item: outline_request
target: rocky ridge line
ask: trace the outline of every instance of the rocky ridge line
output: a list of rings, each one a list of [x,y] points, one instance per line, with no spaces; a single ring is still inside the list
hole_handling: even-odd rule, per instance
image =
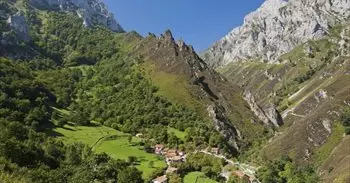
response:
[[[113,13],[110,12],[104,2],[100,0],[30,0],[29,2],[33,7],[41,9],[51,10],[55,10],[73,12],[77,13],[78,16],[83,19],[83,22],[86,27],[89,27],[95,25],[102,25],[106,27],[115,32],[125,32],[121,26],[115,19]]]
[[[349,0],[266,0],[260,8],[246,16],[242,26],[234,29],[227,35],[202,54],[202,58],[210,65],[216,68],[227,65],[232,62],[251,60],[257,59],[265,62],[274,63],[278,62],[277,58],[283,54],[288,52],[298,45],[312,39],[318,39],[329,33],[330,28],[338,24],[348,21],[350,17],[350,4]]]

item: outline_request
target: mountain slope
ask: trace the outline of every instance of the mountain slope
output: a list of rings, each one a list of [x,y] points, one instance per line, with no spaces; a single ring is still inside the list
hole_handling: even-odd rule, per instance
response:
[[[33,76],[33,80],[52,93],[52,101],[38,100],[37,103],[44,103],[50,110],[45,113],[45,123],[41,123],[34,118],[18,119],[20,126],[41,135],[42,139],[33,140],[37,147],[45,147],[34,155],[56,154],[56,145],[49,148],[40,143],[59,144],[63,149],[53,167],[50,162],[35,161],[32,166],[18,160],[11,171],[0,170],[6,176],[26,168],[22,176],[31,182],[42,182],[46,179],[51,179],[47,182],[78,182],[79,178],[87,182],[95,181],[108,182],[119,182],[123,179],[127,182],[140,182],[139,171],[132,167],[134,162],[117,161],[123,165],[110,161],[112,169],[100,169],[93,161],[101,156],[94,154],[89,147],[73,145],[80,149],[72,149],[54,136],[64,135],[55,133],[55,128],[71,125],[85,125],[89,126],[102,125],[119,130],[129,135],[142,134],[144,138],[140,146],[148,152],[156,144],[163,144],[171,148],[178,148],[184,151],[191,152],[212,147],[220,147],[222,153],[231,157],[236,157],[255,145],[265,141],[271,133],[270,129],[257,119],[241,96],[242,90],[229,82],[200,59],[191,46],[175,41],[169,30],[159,37],[153,35],[143,38],[135,32],[124,33],[114,32],[104,26],[85,27],[81,18],[75,13],[54,9],[33,6],[24,1],[1,1],[1,40],[0,56],[6,58],[9,64],[20,66]],[[38,109],[33,109],[21,100],[26,87],[13,90],[18,100],[10,100],[21,103],[18,110],[29,110],[36,114]],[[12,162],[6,155],[16,155],[18,149],[7,149],[0,147],[0,161]],[[104,154],[101,161],[95,160],[98,165],[109,167],[105,162],[111,159]],[[213,168],[217,172],[211,176],[220,179],[221,166]],[[180,139],[173,133],[169,132],[169,128],[185,135]],[[6,105],[1,106],[1,118],[6,117]],[[2,138],[7,143],[15,135],[11,133]],[[9,99],[5,95],[1,95],[0,105]],[[1,124],[10,125],[14,122],[6,118]],[[137,176],[124,175],[128,169]],[[6,82],[15,83],[15,76]],[[75,173],[78,168],[85,169],[80,173]],[[28,142],[19,138],[19,144]],[[147,179],[154,178],[152,173],[151,177],[142,177]],[[46,135],[39,130],[48,131]],[[1,93],[7,88],[0,88]],[[80,151],[87,151],[88,156]],[[44,167],[38,167],[41,162]],[[88,168],[93,165],[97,168]],[[72,167],[71,171],[66,169]]]
[[[192,47],[187,45],[182,41],[175,41],[170,31],[167,31],[159,37],[152,34],[142,40],[132,48],[133,54],[146,61],[140,66],[150,78],[155,85],[159,87],[159,93],[172,101],[186,106],[196,111],[205,118],[211,121],[216,129],[224,136],[231,146],[240,151],[249,147],[255,141],[263,140],[267,130],[259,121],[249,109],[248,105],[241,96],[242,92],[240,88],[227,82],[228,81],[215,71],[207,66],[194,51]]]
[[[273,103],[281,113],[284,125],[277,131],[279,131],[260,152],[260,157],[265,157],[269,159],[287,154],[298,162],[298,164],[305,164],[312,163],[319,168],[319,172],[325,182],[332,182],[338,179],[347,180],[350,176],[347,169],[341,167],[347,167],[348,162],[349,148],[339,148],[348,137],[344,135],[344,128],[339,121],[341,116],[344,112],[344,108],[348,107],[350,99],[349,90],[350,76],[349,25],[338,26],[330,30],[330,35],[316,41],[310,41],[298,46],[288,53],[280,57],[284,62],[279,64],[270,64],[251,61],[242,63],[232,63],[220,71],[232,82],[241,86],[255,98],[255,105],[265,110]],[[337,160],[333,158],[333,153],[337,153],[338,158],[344,161],[338,161],[338,166],[333,166]],[[333,170],[327,173],[327,168]]]
[[[202,54],[202,58],[210,65],[216,68],[227,65],[232,62],[252,60],[255,59],[271,63],[276,63],[279,56],[290,51],[296,46],[310,39],[318,39],[328,34],[329,30],[336,25],[348,20],[350,15],[350,4],[348,0],[288,0],[266,0],[259,9],[245,17],[244,24],[240,27],[236,28],[210,48]]]

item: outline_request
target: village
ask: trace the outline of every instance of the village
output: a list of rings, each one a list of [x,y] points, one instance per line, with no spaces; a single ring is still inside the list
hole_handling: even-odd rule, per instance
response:
[[[173,163],[178,163],[185,162],[187,154],[183,151],[181,151],[177,149],[171,149],[162,144],[156,144],[153,148],[155,154],[163,157],[166,162],[167,166],[167,168],[164,173],[164,175],[162,175],[152,180],[152,183],[168,183],[168,175],[175,174],[179,173],[178,172],[178,168],[172,166]],[[223,170],[221,174],[220,175],[226,179],[227,182],[231,176],[240,178],[241,179],[249,180],[249,183],[259,183],[259,181],[255,178],[254,174],[255,172],[246,173],[250,171],[249,170],[243,171],[245,170],[239,170],[231,171]],[[208,148],[205,150],[198,151],[192,152],[190,153],[203,153],[214,156],[218,158],[223,159],[230,165],[231,165],[242,168],[239,163],[235,163],[227,158],[221,154],[221,152],[220,148],[215,147],[213,148]],[[196,183],[198,182],[193,182]]]

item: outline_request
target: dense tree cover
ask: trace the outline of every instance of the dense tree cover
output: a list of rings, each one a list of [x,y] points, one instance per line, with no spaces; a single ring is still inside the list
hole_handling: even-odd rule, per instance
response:
[[[37,80],[44,84],[57,97],[56,101],[60,108],[67,108],[71,111],[69,116],[63,116],[55,115],[53,120],[62,125],[67,122],[73,122],[77,124],[88,125],[92,119],[106,125],[133,134],[141,132],[149,139],[156,143],[168,143],[171,147],[181,143],[174,135],[165,133],[167,126],[171,126],[183,131],[188,130],[191,135],[186,138],[186,142],[194,141],[196,146],[208,143],[210,139],[220,139],[219,135],[213,128],[209,122],[200,117],[194,112],[179,105],[173,104],[156,94],[157,90],[148,79],[144,78],[145,74],[136,69],[140,59],[134,59],[127,53],[122,52],[123,46],[118,35],[105,28],[97,26],[91,29],[84,28],[82,20],[73,14],[54,12],[39,12],[31,7],[24,1],[25,11],[31,30],[32,41],[28,44],[36,55],[35,57],[26,57],[28,67],[36,71]],[[211,145],[226,147],[225,141],[211,140]],[[95,65],[83,69],[80,65]],[[79,66],[74,69],[70,66]]]
[[[141,173],[132,166],[136,160],[131,156],[128,162],[114,160],[104,154],[96,155],[87,147],[81,144],[66,145],[39,132],[53,122],[60,127],[69,122],[79,125],[90,125],[91,120],[134,135],[141,132],[146,139],[145,149],[149,150],[152,143],[162,143],[167,144],[171,147],[184,147],[188,150],[194,150],[199,147],[216,146],[229,151],[225,141],[219,133],[215,131],[211,123],[207,121],[194,112],[180,105],[171,103],[157,94],[157,89],[138,67],[140,61],[125,53],[117,35],[102,27],[96,27],[92,29],[86,29],[78,17],[68,13],[46,12],[39,14],[27,5],[26,15],[30,24],[32,41],[28,43],[19,45],[22,49],[6,50],[2,48],[0,52],[12,52],[16,50],[21,50],[25,52],[20,58],[24,60],[17,62],[0,59],[0,171],[9,174],[22,174],[30,182],[142,182]],[[270,163],[263,168],[259,175],[262,181],[293,182],[314,180],[314,172],[310,169],[299,169],[289,160],[276,165]],[[209,177],[216,180],[220,180],[220,173],[224,163],[220,160],[201,153],[188,155],[185,163],[178,165],[181,176],[170,176],[170,182],[182,181],[180,177],[191,171],[202,171]],[[188,134],[182,142],[175,134],[167,132],[169,126],[184,131]],[[52,107],[68,109],[67,115],[52,111]],[[305,77],[294,81],[300,83],[311,77],[314,73],[310,71]],[[8,26],[0,20],[1,31],[8,31]],[[163,173],[163,169],[158,172]]]
[[[34,127],[38,127],[48,121],[50,118],[51,111],[50,104],[55,102],[55,96],[47,89],[40,83],[36,82],[31,74],[29,69],[25,67],[18,64],[14,64],[7,60],[2,58],[0,58],[0,117],[10,121],[16,121],[22,124]]]
[[[51,88],[59,99],[65,99],[62,104],[69,103],[70,116],[65,120],[82,125],[88,125],[91,120],[99,122],[104,125],[129,133],[134,134],[141,132],[146,139],[152,139],[154,143],[164,143],[174,147],[179,144],[184,143],[173,134],[168,134],[166,129],[170,126],[183,131],[186,130],[190,135],[184,140],[187,142],[194,142],[196,146],[203,144],[208,144],[211,140],[211,145],[215,146],[221,143],[225,145],[224,141],[220,141],[220,135],[211,127],[209,122],[206,121],[194,112],[179,105],[173,104],[169,102],[164,98],[157,95],[157,87],[153,86],[149,80],[143,76],[146,75],[137,69],[137,62],[132,58],[116,55],[108,59],[102,60],[97,64],[93,66],[82,66],[74,68],[41,72],[39,78]],[[64,80],[60,83],[54,82],[59,79]]]
[[[133,168],[133,162],[115,161],[104,155],[96,155],[87,147],[80,144],[66,145],[40,132],[48,128],[52,123],[61,126],[69,122],[79,125],[89,125],[93,120],[116,129],[133,134],[142,132],[147,140],[145,147],[155,143],[163,143],[173,147],[186,142],[193,150],[200,145],[224,146],[226,142],[217,140],[221,137],[208,122],[192,111],[180,105],[171,103],[157,94],[157,90],[138,68],[139,59],[135,59],[121,51],[122,47],[116,35],[108,30],[100,27],[89,29],[84,28],[80,19],[73,15],[64,13],[46,12],[39,14],[28,6],[25,12],[30,24],[32,40],[28,43],[23,43],[23,51],[18,53],[20,60],[16,61],[3,59],[0,60],[0,159],[4,165],[0,167],[0,171],[7,175],[22,173],[29,182],[138,182],[142,181],[140,172]],[[185,142],[181,141],[175,134],[167,132],[169,126],[183,131],[186,130],[189,135],[185,138]],[[67,109],[67,113],[63,114],[52,109],[55,108]],[[212,172],[209,168],[204,168],[208,174]],[[8,53],[15,54],[17,53],[4,50]]]
[[[36,81],[28,68],[19,64],[14,64],[5,59],[1,58],[0,61],[0,162],[0,172],[10,174],[21,174],[29,182],[90,182],[94,181],[111,182],[142,182],[141,173],[126,162],[113,160],[104,154],[96,155],[91,152],[90,148],[81,144],[63,145],[63,143],[47,136],[39,131],[49,124],[52,113],[51,106],[55,105],[55,97],[43,84]]]
[[[97,27],[94,29],[87,29],[83,27],[82,21],[79,17],[70,14],[53,12],[49,12],[44,16],[39,18],[36,11],[28,11],[31,17],[32,28],[35,30],[33,36],[32,34],[34,47],[44,55],[53,59],[58,65],[73,66],[87,64],[89,65],[94,64],[98,61],[105,58],[109,58],[113,55],[118,52],[118,43],[115,38],[115,34],[113,34],[108,30],[101,27]]]
[[[263,183],[268,183],[272,182],[277,183],[305,183],[303,182],[311,183],[315,183],[319,182],[319,178],[314,170],[311,166],[299,166],[294,163],[289,157],[282,157],[280,159],[266,163],[263,167],[260,168],[258,172],[258,176],[259,180]]]
[[[200,171],[210,178],[219,181],[223,179],[220,175],[222,167],[225,165],[225,161],[221,159],[202,153],[192,153],[194,154],[189,154],[186,158],[186,162],[179,164],[173,164],[179,168],[178,172],[183,176],[190,172],[196,171]]]

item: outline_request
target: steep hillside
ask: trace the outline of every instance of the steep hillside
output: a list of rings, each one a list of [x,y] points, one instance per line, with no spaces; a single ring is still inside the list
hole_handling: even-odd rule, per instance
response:
[[[194,51],[192,47],[187,45],[182,41],[175,41],[170,31],[166,31],[160,38],[152,34],[133,45],[129,51],[133,52],[132,57],[144,60],[139,67],[152,81],[159,89],[159,94],[174,102],[185,106],[197,112],[204,118],[213,122],[214,126],[236,150],[246,149],[255,141],[261,141],[269,130],[263,126],[250,110],[247,104],[241,96],[242,92],[240,88],[234,85],[228,83],[226,79],[205,64]]]
[[[259,9],[245,17],[243,25],[235,29],[202,54],[205,61],[210,65],[216,68],[226,65],[233,62],[255,59],[265,62],[272,63],[278,62],[277,58],[281,55],[290,51],[296,46],[311,39],[318,39],[329,33],[330,28],[349,19],[350,13],[350,4],[348,0],[270,0],[266,0]]]
[[[156,144],[163,144],[168,147],[191,153],[213,147],[219,147],[221,153],[230,157],[237,157],[253,146],[260,146],[273,131],[256,117],[242,97],[243,91],[237,86],[231,84],[199,58],[192,48],[181,41],[176,42],[169,30],[159,37],[153,35],[143,38],[135,32],[124,33],[112,31],[107,25],[97,23],[87,27],[82,18],[75,12],[87,4],[77,4],[78,1],[54,1],[24,1],[1,1],[1,49],[0,54],[5,66],[19,67],[29,76],[25,83],[16,82],[17,74],[8,78],[7,68],[1,66],[0,77],[11,89],[1,86],[0,114],[1,124],[6,132],[1,138],[4,143],[13,143],[13,148],[5,149],[10,145],[0,146],[0,161],[4,161],[9,168],[0,168],[1,175],[11,180],[11,174],[23,171],[23,180],[30,182],[88,182],[94,181],[107,182],[140,182],[142,178],[148,181],[164,171],[151,164],[146,171],[145,160],[139,158],[120,156],[113,151],[113,147],[104,148],[113,158],[95,151],[89,144],[82,145],[70,144],[84,138],[74,138],[81,131],[76,126],[88,126],[96,130],[102,125],[125,133],[124,145],[136,145],[127,142],[126,138],[142,134],[142,139],[137,143],[138,150],[150,153]],[[223,179],[220,175],[223,162],[219,161],[215,167],[207,166],[211,173],[209,177],[218,180]],[[204,160],[202,166],[196,166],[189,164],[184,167],[181,176],[192,171],[199,171],[206,166]],[[28,131],[23,138],[12,126],[14,122],[20,130]],[[121,138],[111,137],[109,141],[114,142]],[[21,147],[28,147],[28,151],[20,152]],[[29,93],[43,97],[32,98]],[[17,154],[23,154],[23,158],[15,158]],[[39,83],[32,91],[30,86]],[[133,166],[139,161],[142,166]],[[208,155],[206,161],[214,158]],[[11,138],[18,138],[14,143]],[[39,135],[40,139],[31,136]],[[31,160],[31,155],[36,157]],[[105,169],[99,167],[110,167]]]
[[[322,39],[315,41],[309,41],[297,47],[290,52],[280,57],[283,63],[277,64],[266,64],[253,61],[249,61],[242,63],[233,63],[226,67],[220,70],[229,80],[245,88],[246,99],[254,97],[254,104],[251,100],[247,100],[251,106],[257,106],[265,112],[271,104],[275,105],[281,113],[284,124],[274,138],[270,140],[266,147],[261,151],[261,157],[276,157],[287,154],[301,164],[312,163],[319,168],[319,172],[327,182],[331,182],[343,175],[342,179],[349,177],[347,166],[349,162],[347,157],[350,153],[350,148],[339,148],[347,138],[344,134],[344,128],[339,121],[344,108],[349,105],[350,95],[349,96],[350,86],[346,83],[350,83],[349,26],[346,25],[342,26],[338,26],[330,31],[330,35]],[[337,153],[337,157],[343,160],[338,161],[339,165],[332,167],[328,173],[325,167],[332,166],[324,162],[335,161],[333,153]]]

